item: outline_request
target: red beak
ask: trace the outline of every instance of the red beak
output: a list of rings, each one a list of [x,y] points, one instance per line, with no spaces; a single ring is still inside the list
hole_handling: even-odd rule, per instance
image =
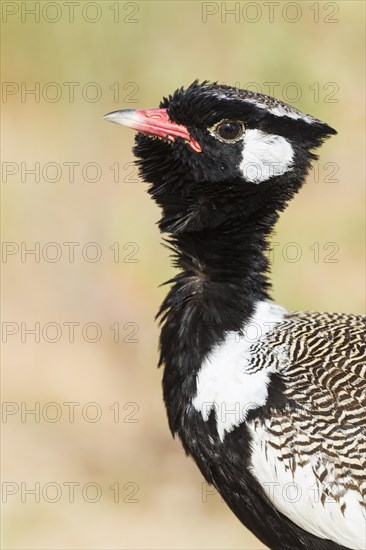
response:
[[[202,150],[198,142],[191,137],[186,127],[172,122],[169,117],[166,109],[160,108],[147,110],[123,110],[111,112],[104,116],[104,118],[114,123],[125,125],[147,135],[156,136],[174,141],[175,138],[183,138],[195,152],[201,152]]]

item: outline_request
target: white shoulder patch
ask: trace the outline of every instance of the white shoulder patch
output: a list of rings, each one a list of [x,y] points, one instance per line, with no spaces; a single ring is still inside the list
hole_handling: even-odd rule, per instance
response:
[[[252,438],[251,471],[264,489],[267,495],[276,508],[297,525],[320,538],[332,540],[338,544],[354,550],[364,550],[366,546],[366,515],[360,503],[360,494],[349,488],[340,501],[328,496],[323,500],[324,487],[332,487],[334,481],[331,476],[326,478],[321,482],[314,472],[312,464],[308,463],[303,466],[297,464],[295,469],[291,470],[285,466],[284,462],[278,459],[278,452],[269,443],[271,436],[264,426],[259,426],[252,423],[248,425]],[[318,456],[314,454],[313,461],[317,460]],[[343,511],[340,504],[344,505]]]
[[[282,136],[273,134],[269,134],[257,129],[246,130],[243,141],[242,161],[240,166],[244,179],[252,183],[260,183],[267,180],[272,177],[281,175],[291,169],[294,153],[291,144]]]
[[[259,338],[272,329],[274,324],[282,321],[286,310],[281,307],[265,302],[259,302],[254,314],[248,323],[243,327],[242,334],[233,332],[227,333],[224,342],[215,348],[203,363],[197,377],[197,393],[191,402],[197,411],[201,412],[203,419],[207,421],[212,410],[215,409],[217,426],[220,439],[224,439],[226,433],[231,431],[245,420],[249,411],[264,405],[268,395],[268,385],[270,373],[275,371],[274,367],[269,366],[256,372],[250,372],[250,346],[256,342]]]

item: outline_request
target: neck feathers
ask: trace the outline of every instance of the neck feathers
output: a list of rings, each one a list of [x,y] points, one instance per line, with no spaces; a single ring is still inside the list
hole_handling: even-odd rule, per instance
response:
[[[190,403],[191,397],[196,394],[196,378],[204,360],[215,345],[223,343],[227,333],[241,331],[254,313],[257,303],[269,299],[270,284],[267,275],[269,266],[267,257],[268,239],[281,211],[303,182],[288,178],[288,185],[280,185],[287,176],[282,176],[282,181],[276,180],[249,190],[237,184],[215,186],[211,194],[199,194],[200,188],[186,207],[179,200],[165,203],[160,228],[172,234],[166,242],[173,254],[173,264],[181,271],[169,282],[172,286],[158,313],[162,327],[160,341],[160,365],[164,365],[163,389],[172,433],[176,432],[184,414],[183,403]]]

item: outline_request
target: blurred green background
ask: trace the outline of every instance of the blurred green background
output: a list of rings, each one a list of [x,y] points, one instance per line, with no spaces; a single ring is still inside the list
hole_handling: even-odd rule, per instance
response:
[[[206,487],[196,467],[169,433],[161,396],[161,372],[156,369],[158,330],[153,318],[167,289],[157,286],[173,274],[156,226],[160,212],[147,196],[132,164],[133,132],[101,120],[104,113],[121,108],[157,107],[161,98],[198,77],[270,93],[329,123],[340,132],[323,146],[320,158],[306,185],[282,217],[274,236],[273,299],[288,308],[362,312],[364,308],[365,252],[364,227],[364,3],[360,1],[328,2],[102,2],[2,2],[3,302],[3,465],[2,546],[8,549],[224,549],[259,549],[264,547],[244,529],[211,488]]]

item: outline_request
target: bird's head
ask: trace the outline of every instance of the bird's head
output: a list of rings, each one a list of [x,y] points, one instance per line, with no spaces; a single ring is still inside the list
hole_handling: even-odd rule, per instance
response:
[[[242,216],[247,217],[258,210],[263,209],[275,212],[282,210],[293,195],[301,186],[312,161],[316,157],[312,152],[326,137],[337,132],[321,121],[269,96],[219,84],[196,81],[186,89],[181,88],[162,101],[159,109],[115,111],[106,115],[107,120],[133,128],[138,131],[134,151],[142,178],[151,184],[149,192],[163,209],[162,230],[176,233],[217,226],[230,218]]]

